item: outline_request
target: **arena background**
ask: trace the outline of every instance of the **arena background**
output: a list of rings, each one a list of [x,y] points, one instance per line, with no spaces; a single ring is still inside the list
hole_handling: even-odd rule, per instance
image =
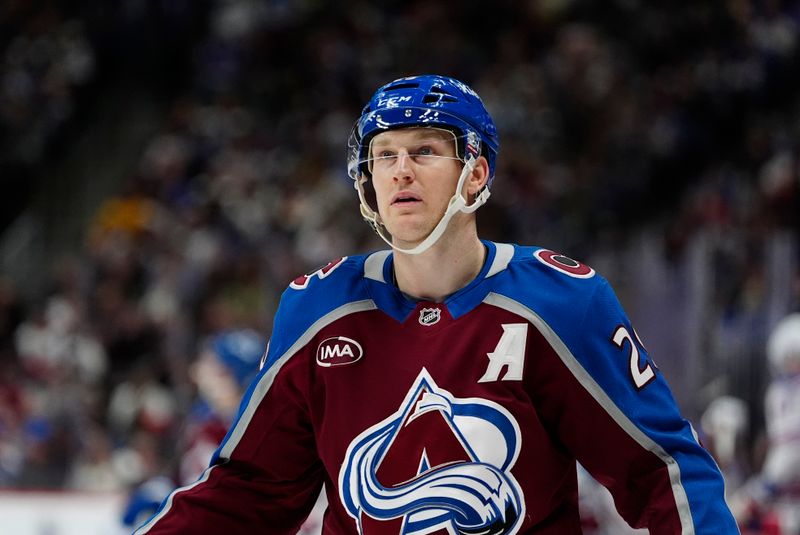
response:
[[[100,492],[108,510],[118,507],[131,488],[152,475],[173,472],[181,456],[175,445],[196,392],[187,372],[203,339],[229,327],[252,327],[268,339],[277,297],[291,279],[342,255],[382,248],[360,216],[345,164],[347,134],[373,88],[389,80],[409,74],[445,73],[467,81],[481,94],[499,126],[502,145],[491,202],[479,212],[479,228],[486,238],[545,246],[589,263],[610,280],[685,413],[703,435],[701,417],[715,399],[735,397],[745,409],[734,454],[723,463],[731,493],[759,468],[765,452],[763,395],[771,374],[765,359],[766,336],[781,317],[800,308],[800,55],[799,46],[800,1],[642,2],[638,0],[442,1],[201,0],[43,1],[6,0],[0,8],[0,392],[0,503],[18,496],[56,496],[78,498]],[[68,533],[56,522],[28,528],[30,533]]]

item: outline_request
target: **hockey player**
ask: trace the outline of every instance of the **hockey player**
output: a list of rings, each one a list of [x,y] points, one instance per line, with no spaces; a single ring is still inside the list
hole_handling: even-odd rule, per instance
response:
[[[324,534],[580,534],[576,459],[613,493],[617,508],[631,526],[649,528],[651,534],[738,533],[724,500],[722,478],[710,455],[698,444],[690,424],[682,418],[663,378],[642,345],[606,281],[588,266],[547,249],[481,241],[473,212],[489,198],[499,145],[496,127],[477,94],[462,82],[442,76],[425,75],[400,79],[381,87],[368,102],[351,135],[348,167],[359,195],[362,214],[391,248],[363,256],[344,257],[292,282],[282,297],[262,370],[245,395],[237,418],[200,480],[171,494],[154,517],[135,533],[295,533],[324,485],[329,505],[322,526]]]
[[[767,484],[777,493],[794,496],[796,506],[795,511],[800,512],[800,313],[793,313],[779,322],[771,334],[767,346],[767,356],[774,376],[765,395],[766,422],[769,445],[762,472]],[[798,515],[798,521],[793,533],[800,533],[800,513]]]
[[[765,394],[765,415],[767,442],[767,452],[761,471],[750,479],[733,497],[732,504],[737,517],[749,533],[770,533],[770,523],[779,526],[780,535],[800,535],[800,313],[793,313],[782,319],[771,332],[767,342],[766,352],[772,375],[772,379]]]
[[[196,399],[180,433],[179,441],[183,454],[173,476],[160,475],[151,478],[136,487],[128,497],[123,509],[122,522],[128,529],[136,527],[153,515],[162,501],[175,486],[175,481],[182,485],[190,484],[196,480],[207,466],[208,460],[220,443],[236,415],[239,402],[245,389],[258,371],[259,360],[263,353],[264,339],[252,329],[232,329],[216,333],[202,344],[190,369],[190,376],[197,390]]]

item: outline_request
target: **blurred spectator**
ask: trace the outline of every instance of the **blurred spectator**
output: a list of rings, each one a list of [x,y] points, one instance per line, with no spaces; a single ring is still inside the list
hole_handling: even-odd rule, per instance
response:
[[[714,399],[703,414],[700,421],[703,440],[703,444],[709,449],[726,477],[726,492],[729,496],[741,486],[747,474],[751,471],[748,460],[749,455],[744,438],[748,423],[748,413],[746,404],[743,400],[730,396],[721,396]]]
[[[65,18],[55,3],[46,2],[39,9],[17,10],[17,30],[5,46],[0,69],[0,155],[5,156],[10,153],[23,161],[32,162],[43,157],[52,138],[73,113],[75,93],[92,79],[95,69],[95,53],[87,37],[85,28],[80,19]]]

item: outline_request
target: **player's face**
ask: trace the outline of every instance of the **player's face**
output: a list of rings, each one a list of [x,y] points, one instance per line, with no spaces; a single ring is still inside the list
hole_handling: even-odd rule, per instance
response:
[[[397,243],[412,244],[419,243],[431,232],[443,215],[454,192],[463,164],[457,157],[455,138],[451,132],[434,128],[407,128],[383,132],[374,138],[370,146],[370,164],[379,212],[385,225]]]
[[[213,353],[204,350],[190,370],[191,376],[198,388],[198,392],[203,399],[208,402],[216,413],[225,417],[233,416],[237,410],[242,393],[234,377],[217,358]]]

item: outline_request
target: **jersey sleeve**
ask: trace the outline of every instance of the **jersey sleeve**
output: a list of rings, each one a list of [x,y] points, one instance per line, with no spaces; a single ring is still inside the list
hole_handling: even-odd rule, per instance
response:
[[[577,386],[550,392],[557,400],[551,403],[551,414],[557,414],[557,436],[591,474],[611,491],[618,511],[632,527],[647,527],[652,535],[683,533],[702,534],[739,533],[725,501],[722,475],[711,456],[699,443],[689,422],[682,417],[665,380],[639,339],[608,283],[597,276],[590,296],[583,311],[577,310],[570,328],[563,327],[549,334],[556,350],[571,375],[569,381]]]
[[[174,490],[155,515],[134,534],[210,533],[241,534],[253,532],[253,526],[269,526],[269,532],[276,534],[295,534],[311,510],[323,484],[324,472],[318,456],[306,401],[309,374],[303,370],[307,364],[295,344],[288,348],[286,343],[276,340],[287,322],[286,311],[279,307],[273,332],[273,338],[265,356],[265,365],[244,396],[236,419],[212,459],[209,467],[195,484]]]

